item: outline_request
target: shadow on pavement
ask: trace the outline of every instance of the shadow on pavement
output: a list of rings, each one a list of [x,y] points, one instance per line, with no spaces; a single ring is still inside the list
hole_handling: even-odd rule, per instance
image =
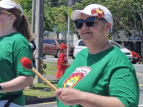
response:
[[[28,98],[28,96],[25,96],[25,105],[36,104],[40,103],[51,102],[56,101],[56,97],[55,96],[53,97],[40,98],[36,97],[32,97]]]
[[[53,97],[42,97],[42,98],[38,98],[37,96],[27,96],[27,95],[25,95],[25,105],[30,105],[30,104],[38,104],[38,103],[53,102],[53,101],[56,101],[56,97],[54,96]],[[32,90],[39,90],[39,92],[42,92],[45,91],[48,92],[51,91],[51,88],[48,88],[48,87],[34,87],[34,88],[32,88]],[[31,88],[30,88],[31,89]]]

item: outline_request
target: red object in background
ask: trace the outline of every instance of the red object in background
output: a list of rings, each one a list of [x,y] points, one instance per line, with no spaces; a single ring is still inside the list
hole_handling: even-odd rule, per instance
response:
[[[62,50],[67,49],[67,45],[63,43],[60,44],[60,49]]]
[[[140,61],[140,56],[138,55],[139,54],[133,51],[131,51],[132,57],[133,55],[133,59],[132,63],[135,64]]]

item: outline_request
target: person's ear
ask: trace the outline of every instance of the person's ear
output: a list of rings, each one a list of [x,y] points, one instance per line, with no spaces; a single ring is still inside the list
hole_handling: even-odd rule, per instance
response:
[[[110,30],[111,28],[111,24],[112,23],[108,22],[106,28],[106,30]]]
[[[13,15],[12,14],[8,20],[11,21],[15,19],[15,16]]]

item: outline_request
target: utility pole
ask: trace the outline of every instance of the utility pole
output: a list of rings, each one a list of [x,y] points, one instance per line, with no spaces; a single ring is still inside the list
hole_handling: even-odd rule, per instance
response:
[[[32,22],[31,27],[32,33],[35,33],[35,18],[36,6],[36,0],[32,0]]]
[[[35,17],[36,11],[36,0],[32,0],[32,17],[31,26],[31,30],[35,37],[35,19],[36,15]],[[34,82],[38,83],[38,77],[39,76],[35,75]],[[35,41],[35,40],[34,39],[34,41]]]
[[[36,10],[35,14],[36,12],[35,17],[36,15],[35,20],[35,32],[34,30],[35,34],[35,43],[37,47],[37,53],[36,57],[43,57],[43,39],[44,25],[44,0],[36,0]],[[41,70],[40,59],[36,59],[36,70],[40,72],[42,74]],[[42,80],[41,79],[37,77],[36,81],[37,79],[36,83],[42,83]]]

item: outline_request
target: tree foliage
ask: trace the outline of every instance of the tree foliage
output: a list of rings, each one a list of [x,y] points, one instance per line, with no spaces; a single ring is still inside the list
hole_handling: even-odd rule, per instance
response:
[[[24,13],[25,17],[26,16],[31,23],[32,17],[32,0],[19,0],[19,5],[20,3],[23,9]]]
[[[118,32],[121,30],[123,30],[125,31],[125,35],[129,36],[130,35],[134,35],[140,37],[143,41],[143,32],[142,34],[143,30],[143,0],[82,0],[81,3],[76,3],[74,7],[74,9],[83,9],[86,5],[94,3],[103,5],[108,8],[111,12],[113,16],[114,23],[113,28],[111,34],[112,35],[114,35],[116,33],[118,36]]]
[[[110,10],[113,16],[114,23],[112,31],[113,31],[112,34],[116,33],[117,35],[120,30],[124,30],[126,35],[132,35],[139,36],[143,41],[143,0],[72,0],[73,6],[72,5],[73,10],[78,9],[82,9],[86,6],[93,3],[104,5],[106,7]],[[44,5],[44,29],[48,31],[52,31],[55,29],[56,32],[62,32],[67,31],[68,21],[68,1],[70,0],[44,0],[45,4]],[[24,13],[28,18],[30,21],[31,23],[32,9],[32,0],[21,0],[18,2],[22,5],[24,12]],[[70,24],[70,31],[74,33],[78,34],[78,33],[73,21],[71,19]]]
[[[107,3],[109,0],[106,0],[105,4],[109,9],[112,13],[114,20],[114,24],[113,31],[115,32],[119,32],[117,31],[123,30],[125,31],[125,35],[130,36],[132,35],[140,37],[142,40],[143,42],[143,38],[142,35],[143,37],[142,31],[143,33],[143,1],[141,0],[122,0],[114,1],[116,0],[111,0],[109,1],[111,2]]]

